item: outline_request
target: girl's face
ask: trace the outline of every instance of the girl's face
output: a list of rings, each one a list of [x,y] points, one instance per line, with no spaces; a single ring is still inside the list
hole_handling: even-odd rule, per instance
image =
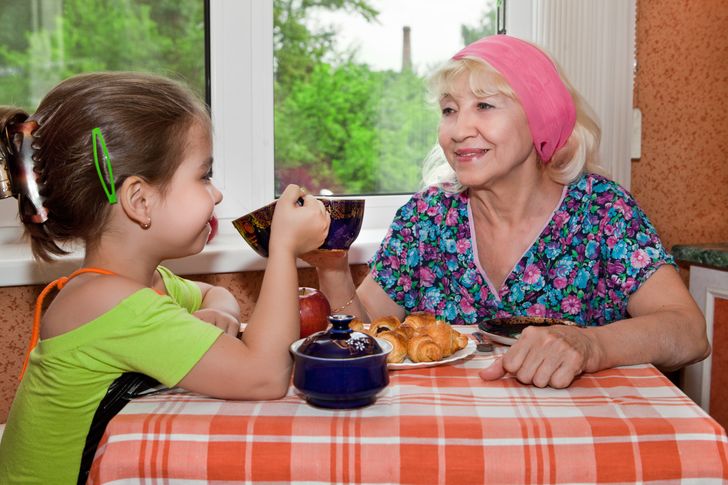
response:
[[[512,179],[517,175],[517,169],[521,167],[528,161],[537,161],[537,156],[525,114],[520,104],[515,100],[502,94],[479,97],[472,92],[467,74],[463,74],[453,83],[452,90],[441,98],[440,105],[442,114],[439,129],[439,142],[450,165],[455,172],[461,184],[467,187],[491,187],[497,182]]]
[[[204,248],[211,230],[210,222],[216,205],[222,200],[222,195],[212,182],[212,150],[210,133],[199,124],[195,124],[191,128],[186,139],[187,146],[181,162],[161,199],[159,206],[153,213],[152,227],[161,239],[160,247],[168,248],[172,253],[165,258],[176,258],[198,253]]]

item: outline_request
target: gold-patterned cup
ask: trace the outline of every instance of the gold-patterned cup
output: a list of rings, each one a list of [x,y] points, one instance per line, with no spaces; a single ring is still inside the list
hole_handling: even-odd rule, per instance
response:
[[[327,237],[318,250],[348,250],[351,245],[357,238],[361,229],[364,213],[365,199],[318,198],[325,206],[331,217],[331,222]],[[248,244],[261,256],[268,257],[268,246],[270,238],[272,220],[276,202],[273,202],[242,216],[233,221],[233,225]]]

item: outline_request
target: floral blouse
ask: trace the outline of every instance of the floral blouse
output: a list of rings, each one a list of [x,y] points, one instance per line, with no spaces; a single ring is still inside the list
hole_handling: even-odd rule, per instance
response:
[[[495,289],[479,263],[468,193],[449,194],[434,186],[416,194],[399,209],[382,244],[370,262],[372,276],[391,298],[408,312],[428,311],[453,324],[472,324],[488,318],[526,315],[568,319],[584,325],[602,325],[625,318],[628,297],[663,264],[675,264],[673,259],[665,250],[653,226],[628,192],[616,183],[595,174],[585,174],[565,188],[561,202],[537,239],[516,264],[500,289]]]

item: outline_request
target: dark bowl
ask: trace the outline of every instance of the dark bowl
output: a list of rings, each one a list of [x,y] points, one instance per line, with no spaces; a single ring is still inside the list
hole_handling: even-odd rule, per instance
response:
[[[319,198],[326,207],[331,217],[331,222],[327,237],[319,249],[326,250],[348,250],[359,234],[363,220],[365,199],[347,199]],[[244,239],[258,254],[264,257],[268,257],[268,248],[270,237],[271,227],[276,201],[233,220],[233,224]]]
[[[305,398],[312,405],[321,407],[342,409],[362,407],[374,403],[377,394],[388,385],[389,381],[386,359],[392,348],[391,343],[377,338],[377,342],[382,349],[381,353],[346,359],[318,357],[302,353],[297,351],[305,339],[300,339],[292,344],[290,348],[294,361],[293,385]]]
[[[509,316],[482,321],[478,323],[478,327],[482,330],[489,333],[508,338],[518,338],[523,330],[530,326],[546,326],[559,325],[578,326],[577,322],[561,319],[531,316]]]

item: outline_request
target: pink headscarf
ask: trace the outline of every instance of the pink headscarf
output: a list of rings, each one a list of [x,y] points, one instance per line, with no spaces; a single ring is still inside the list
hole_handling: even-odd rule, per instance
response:
[[[554,152],[565,145],[575,126],[576,116],[575,106],[572,98],[560,77],[554,64],[545,54],[530,44],[517,38],[505,35],[493,35],[479,40],[467,46],[452,57],[455,61],[470,55],[486,61],[504,77],[516,94],[525,111],[536,150],[544,162],[550,161]]]

